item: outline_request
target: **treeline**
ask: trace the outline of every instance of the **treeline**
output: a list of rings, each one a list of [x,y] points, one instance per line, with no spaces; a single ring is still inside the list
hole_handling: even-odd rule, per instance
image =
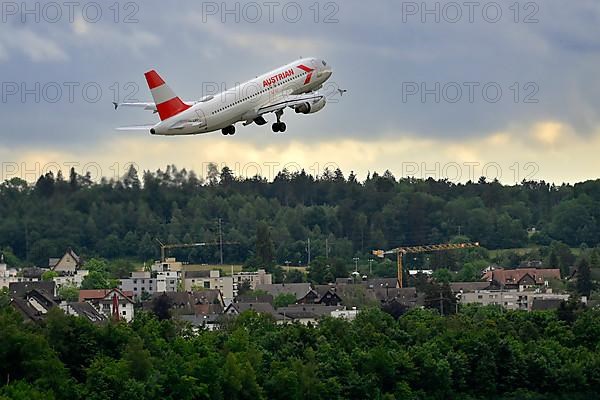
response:
[[[600,311],[581,310],[574,304],[567,304],[555,312],[504,312],[498,308],[465,307],[457,315],[442,317],[433,310],[413,310],[396,319],[380,310],[363,311],[354,322],[326,317],[317,327],[295,324],[277,325],[266,316],[246,313],[225,325],[222,331],[192,333],[188,327],[167,319],[162,321],[140,311],[132,324],[116,323],[93,325],[86,320],[67,316],[55,308],[41,326],[23,323],[17,313],[6,307],[0,311],[0,399],[86,399],[90,400],[185,399],[404,399],[519,399],[595,399],[600,389],[600,351],[597,345],[600,339]]]
[[[391,173],[371,174],[360,183],[353,173],[345,177],[341,170],[327,171],[318,178],[305,173],[280,172],[272,182],[260,177],[238,178],[226,166],[220,171],[212,164],[206,178],[172,166],[163,171],[138,173],[133,167],[121,178],[93,183],[89,176],[77,175],[73,169],[69,175],[46,173],[32,186],[16,177],[0,185],[0,248],[9,249],[21,262],[45,265],[49,256],[60,256],[69,245],[86,257],[153,259],[158,257],[157,237],[167,243],[204,242],[216,243],[221,235],[225,241],[224,254],[226,262],[244,262],[255,256],[257,229],[260,223],[268,224],[275,262],[307,265],[309,237],[312,258],[327,256],[348,260],[357,255],[365,255],[372,249],[400,245],[446,242],[457,236],[479,242],[488,249],[514,248],[535,244],[547,245],[556,240],[573,247],[583,244],[593,248],[600,243],[600,181],[591,181],[575,185],[555,186],[545,182],[524,182],[518,185],[506,186],[482,178],[477,182],[457,184],[442,180],[396,179]],[[175,250],[171,253],[184,261],[213,263],[219,260],[218,245],[193,249]]]

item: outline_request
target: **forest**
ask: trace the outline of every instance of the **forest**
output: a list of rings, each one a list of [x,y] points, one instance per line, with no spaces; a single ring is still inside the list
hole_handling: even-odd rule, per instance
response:
[[[327,170],[320,176],[282,170],[271,182],[258,176],[250,178],[236,177],[229,168],[210,165],[206,177],[199,177],[194,172],[170,166],[163,170],[138,172],[132,166],[122,178],[93,182],[89,175],[79,175],[72,169],[68,175],[48,172],[31,185],[17,177],[0,184],[0,248],[15,264],[47,266],[48,258],[61,256],[67,247],[71,247],[86,258],[153,260],[160,256],[156,238],[166,243],[217,242],[220,237],[228,244],[224,248],[225,263],[250,263],[257,255],[256,243],[260,225],[266,225],[272,246],[269,257],[277,264],[307,265],[309,243],[312,260],[319,257],[338,258],[351,263],[352,257],[360,257],[365,263],[371,250],[393,246],[450,242],[458,238],[479,242],[486,249],[506,249],[562,243],[569,247],[596,246],[600,243],[600,181],[590,181],[578,184],[557,186],[544,182],[529,182],[508,186],[482,178],[477,182],[458,184],[442,180],[397,179],[388,171],[382,174],[372,173],[362,182],[353,174]],[[200,248],[172,251],[172,255],[191,263],[216,263],[219,259],[218,245]]]
[[[178,399],[366,399],[439,400],[443,399],[570,400],[595,398],[600,390],[600,312],[569,303],[554,311],[532,312],[508,312],[492,307],[465,306],[455,315],[442,317],[433,309],[413,309],[397,319],[378,309],[364,310],[353,322],[325,317],[317,326],[296,324],[276,325],[268,316],[247,312],[223,325],[223,330],[193,332],[190,327],[170,319],[159,320],[152,314],[139,311],[133,323],[111,322],[95,326],[84,319],[65,316],[58,308],[52,309],[42,325],[23,323],[19,314],[6,304],[6,296],[0,296],[0,394],[0,399],[23,400],[81,399],[94,400]]]

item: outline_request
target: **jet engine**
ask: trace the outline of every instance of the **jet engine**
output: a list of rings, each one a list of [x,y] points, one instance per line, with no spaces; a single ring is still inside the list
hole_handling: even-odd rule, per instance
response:
[[[295,113],[310,114],[315,113],[321,110],[325,107],[326,103],[326,99],[323,97],[313,102],[307,102],[300,104],[295,107]]]

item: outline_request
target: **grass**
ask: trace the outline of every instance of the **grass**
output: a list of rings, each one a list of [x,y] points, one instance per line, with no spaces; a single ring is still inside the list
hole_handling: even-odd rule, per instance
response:
[[[218,264],[189,264],[184,266],[185,271],[202,271],[221,270],[224,275],[231,275],[232,269],[234,273],[242,272],[242,265]]]

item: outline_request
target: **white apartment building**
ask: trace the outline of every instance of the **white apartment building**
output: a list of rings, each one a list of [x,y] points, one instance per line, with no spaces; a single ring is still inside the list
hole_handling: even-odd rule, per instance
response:
[[[89,271],[87,270],[78,270],[72,275],[66,275],[60,276],[53,278],[53,279],[56,284],[57,288],[65,286],[73,286],[77,288],[80,288],[84,278],[88,275]]]
[[[237,296],[237,291],[239,286],[245,281],[249,281],[252,291],[256,289],[257,285],[268,285],[272,284],[272,275],[268,273],[263,269],[259,269],[258,271],[254,272],[239,272],[232,275],[233,279],[234,289],[234,295]]]
[[[123,292],[132,292],[135,299],[140,299],[143,293],[147,293],[151,295],[155,293],[172,292],[177,292],[181,281],[181,273],[177,271],[151,272],[147,271],[137,271],[131,273],[129,278],[121,279],[119,287]]]
[[[185,290],[189,292],[194,290],[194,288],[211,289],[219,289],[224,300],[228,304],[234,298],[237,293],[234,290],[234,281],[232,276],[221,276],[220,270],[211,270],[208,274],[204,271],[189,271],[185,273],[184,286]]]
[[[500,305],[509,310],[518,310],[531,311],[533,305],[534,299],[541,300],[562,300],[567,301],[570,295],[552,293],[551,290],[544,292],[509,290],[476,290],[478,291],[464,293],[460,294],[460,304],[467,304]]]

